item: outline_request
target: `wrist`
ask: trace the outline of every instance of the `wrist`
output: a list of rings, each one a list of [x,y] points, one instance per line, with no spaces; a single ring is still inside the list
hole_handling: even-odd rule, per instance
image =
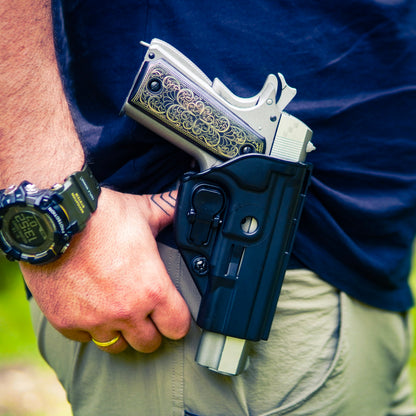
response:
[[[61,183],[70,175],[74,172],[81,171],[85,160],[84,153],[77,137],[74,141],[68,139],[67,143],[61,143],[55,147],[52,143],[46,147],[42,142],[38,146],[33,146],[26,150],[27,157],[21,157],[22,152],[17,152],[15,147],[14,151],[5,152],[0,168],[0,189],[8,188],[12,185],[17,185],[23,181],[28,181],[34,184],[40,189],[46,189],[51,187],[57,183]],[[46,141],[44,138],[39,141]]]
[[[82,170],[72,173],[62,184],[58,184],[48,189],[40,189],[34,184],[24,180],[19,186],[14,185],[0,192],[0,248],[10,260],[21,260],[36,264],[46,263],[57,259],[67,248],[74,234],[83,230],[92,213],[96,210],[100,191],[100,187],[89,168],[85,165]]]

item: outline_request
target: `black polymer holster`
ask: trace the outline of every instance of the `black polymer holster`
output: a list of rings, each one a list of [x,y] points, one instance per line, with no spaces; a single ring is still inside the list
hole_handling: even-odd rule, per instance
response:
[[[283,280],[292,248],[312,169],[311,164],[288,162],[260,154],[248,154],[231,160],[202,172],[185,174],[181,181],[175,217],[176,240],[180,251],[202,297],[197,323],[203,329],[233,337],[256,341],[268,338]]]

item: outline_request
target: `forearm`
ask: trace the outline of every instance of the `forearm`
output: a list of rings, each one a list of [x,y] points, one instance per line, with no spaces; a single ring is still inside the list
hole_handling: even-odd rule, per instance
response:
[[[0,92],[0,104],[0,189],[26,179],[44,187],[48,187],[62,180],[68,175],[81,168],[84,160],[83,150],[74,127],[63,89],[55,56],[50,1],[21,0],[21,1],[5,1],[0,4]]]
[[[120,336],[116,343],[104,349],[111,352],[121,352],[128,344],[139,351],[149,352],[155,350],[162,340],[162,335],[175,339],[184,336],[189,327],[190,315],[185,302],[175,288],[159,255],[154,236],[164,226],[172,221],[174,208],[171,203],[164,210],[151,202],[150,196],[135,196],[104,189],[99,199],[99,205],[82,232],[74,236],[68,249],[59,260],[45,265],[35,266],[21,262],[24,278],[36,301],[51,324],[67,337],[79,341],[88,341],[93,337],[102,342]],[[55,57],[49,1],[18,0],[0,2],[0,189],[26,179],[41,187],[49,187],[83,166],[84,154],[73,124],[63,90]]]

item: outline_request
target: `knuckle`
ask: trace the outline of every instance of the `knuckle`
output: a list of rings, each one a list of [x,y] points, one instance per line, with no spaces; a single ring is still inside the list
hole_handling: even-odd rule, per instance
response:
[[[108,317],[107,322],[111,320],[111,321],[124,322],[128,322],[132,321],[135,315],[135,307],[133,303],[133,305],[119,304],[119,305],[114,311],[111,316],[112,317]]]
[[[163,285],[161,284],[154,283],[146,289],[146,297],[152,310],[154,307],[166,301],[166,291]]]

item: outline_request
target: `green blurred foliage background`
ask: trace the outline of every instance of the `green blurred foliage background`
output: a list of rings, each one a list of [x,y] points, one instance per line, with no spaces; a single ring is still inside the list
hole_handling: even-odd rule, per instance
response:
[[[16,263],[11,263],[1,258],[0,263],[0,364],[13,359],[28,360],[37,359],[37,353],[36,348],[34,348],[35,340],[29,316],[29,311],[24,289],[23,281],[18,267]]]
[[[68,416],[72,414],[64,392],[54,373],[43,360],[38,352],[29,312],[29,305],[27,301],[22,277],[17,263],[13,263],[0,256],[0,416]]]

